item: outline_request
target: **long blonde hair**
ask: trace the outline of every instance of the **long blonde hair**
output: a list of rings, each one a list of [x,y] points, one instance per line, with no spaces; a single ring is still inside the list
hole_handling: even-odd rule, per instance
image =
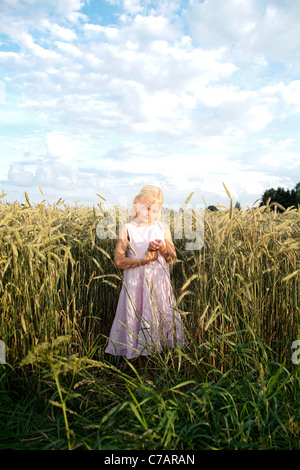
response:
[[[153,199],[154,203],[161,204],[163,204],[164,198],[162,190],[158,187],[151,185],[147,185],[143,187],[140,191],[135,197],[133,201],[132,205],[129,211],[129,217],[130,221],[134,219],[137,215],[136,204],[142,197],[143,196],[151,196]]]

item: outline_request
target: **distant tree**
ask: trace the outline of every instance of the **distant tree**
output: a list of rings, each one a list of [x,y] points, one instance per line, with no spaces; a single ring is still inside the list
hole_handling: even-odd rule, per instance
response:
[[[209,205],[207,208],[207,210],[214,211],[218,211],[219,210],[216,206],[212,205]]]
[[[295,186],[296,194],[296,201],[297,205],[300,204],[300,182]]]
[[[289,207],[293,206],[297,207],[300,202],[300,181],[293,190],[288,190],[290,189],[285,190],[284,188],[280,187],[276,189],[272,188],[265,191],[262,196],[260,206],[266,205],[270,198],[270,203],[278,203],[286,209]],[[279,211],[283,211],[279,208],[278,209]],[[271,207],[274,208],[274,206]]]
[[[239,210],[241,210],[241,204],[237,201],[235,205],[235,208]]]

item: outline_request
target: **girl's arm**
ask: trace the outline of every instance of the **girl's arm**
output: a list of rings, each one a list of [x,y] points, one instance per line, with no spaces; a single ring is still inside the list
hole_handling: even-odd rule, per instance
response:
[[[150,252],[154,253],[156,252],[160,252],[167,262],[178,259],[177,258],[176,251],[172,241],[172,239],[164,239],[165,243],[165,245],[162,240],[156,239],[155,242],[150,242],[149,244],[149,248]]]
[[[160,252],[164,257],[166,260],[168,262],[172,260],[174,260],[173,261],[177,259],[177,255],[176,252],[172,239],[166,239],[165,237],[165,249],[161,250],[163,251],[160,250]]]
[[[157,259],[158,255],[157,253],[148,251],[144,259],[138,258],[128,258],[126,255],[128,244],[127,231],[126,227],[123,226],[120,231],[119,238],[117,242],[114,255],[114,260],[115,266],[119,269],[126,269],[141,266],[148,264]]]
[[[159,251],[161,254],[166,260],[168,262],[172,260],[176,260],[177,256],[175,248],[172,239],[170,229],[165,225],[164,244],[162,240],[156,239],[155,242],[150,242],[149,245],[149,250],[155,251]]]

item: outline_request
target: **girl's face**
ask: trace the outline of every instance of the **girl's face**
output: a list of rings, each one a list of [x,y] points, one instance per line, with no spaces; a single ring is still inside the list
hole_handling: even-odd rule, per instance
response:
[[[150,225],[157,220],[160,210],[162,204],[156,201],[150,196],[142,196],[138,201],[136,204],[137,214],[136,221]]]

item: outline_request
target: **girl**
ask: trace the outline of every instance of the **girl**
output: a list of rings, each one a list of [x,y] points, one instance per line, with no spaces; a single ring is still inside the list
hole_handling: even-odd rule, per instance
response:
[[[133,204],[133,214],[131,222],[124,224],[120,229],[119,236],[115,250],[114,261],[117,268],[125,270],[122,287],[113,324],[110,332],[109,341],[105,351],[110,354],[124,356],[129,359],[148,355],[161,351],[164,346],[174,347],[178,343],[184,343],[183,327],[179,313],[175,309],[176,303],[172,289],[168,261],[176,259],[176,252],[171,237],[169,228],[159,221],[159,212],[163,202],[163,195],[161,189],[154,186],[145,186],[135,198]]]

